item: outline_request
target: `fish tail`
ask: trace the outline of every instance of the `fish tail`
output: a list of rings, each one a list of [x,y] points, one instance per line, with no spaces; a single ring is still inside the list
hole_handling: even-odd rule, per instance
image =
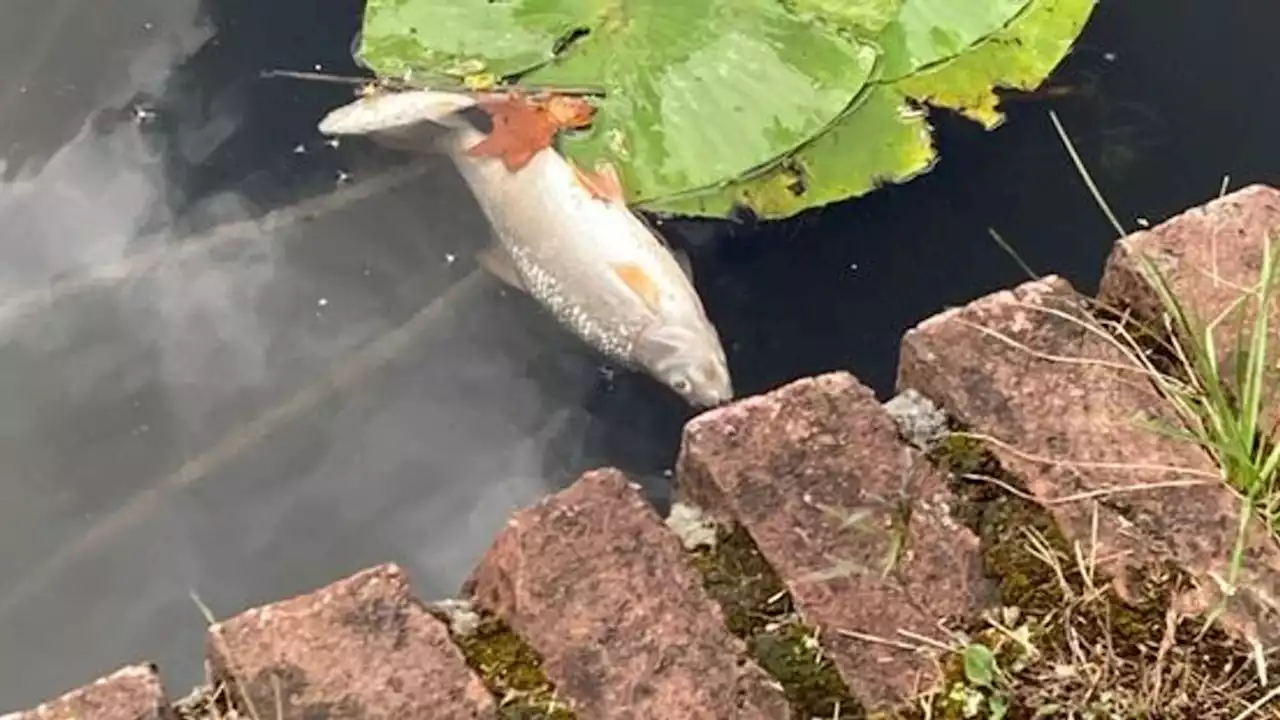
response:
[[[318,130],[325,135],[362,135],[390,131],[402,131],[427,123],[455,130],[464,130],[470,127],[459,113],[477,104],[473,96],[458,93],[427,90],[412,91],[376,93],[362,97],[327,114],[318,125]]]

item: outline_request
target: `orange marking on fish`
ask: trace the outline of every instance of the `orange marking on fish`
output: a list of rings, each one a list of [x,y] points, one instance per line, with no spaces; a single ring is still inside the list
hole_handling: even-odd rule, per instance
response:
[[[625,204],[625,197],[620,178],[615,167],[607,162],[598,163],[594,172],[584,170],[572,164],[575,179],[592,197],[610,203]]]
[[[650,275],[640,266],[634,263],[625,263],[612,266],[614,272],[653,312],[661,312],[661,295],[658,285]]]

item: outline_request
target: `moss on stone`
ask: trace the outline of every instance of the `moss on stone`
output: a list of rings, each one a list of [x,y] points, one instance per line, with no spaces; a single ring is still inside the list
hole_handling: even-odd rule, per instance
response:
[[[806,720],[817,717],[837,717],[847,720],[866,717],[863,710],[840,677],[833,663],[821,650],[814,630],[802,622],[784,585],[742,527],[719,528],[714,548],[700,548],[693,552],[693,564],[701,572],[707,592],[722,608],[728,629],[745,642],[754,661],[780,683],[791,707],[793,719]]]
[[[557,698],[555,686],[546,677],[541,668],[541,659],[537,652],[512,631],[505,622],[493,615],[481,614],[480,622],[467,635],[453,634],[453,640],[462,652],[468,663],[480,676],[488,688],[500,702],[498,717],[502,720],[574,720],[576,716]]]
[[[1096,716],[1131,717],[1142,704],[1143,668],[1157,666],[1154,654],[1166,638],[1167,611],[1175,594],[1191,582],[1183,572],[1170,564],[1144,568],[1141,577],[1129,581],[1136,602],[1124,603],[1109,586],[1109,579],[1098,572],[1092,579],[1093,594],[1076,560],[1075,550],[1045,507],[1006,492],[995,483],[963,479],[965,475],[984,476],[1023,490],[1022,480],[1008,473],[980,440],[962,434],[963,428],[955,427],[929,455],[935,465],[952,475],[952,487],[961,499],[954,516],[978,534],[986,573],[997,581],[1002,606],[1016,608],[1028,625],[1030,642],[1042,655],[1039,665],[1052,671],[1010,674],[1010,718],[1029,716],[1038,707],[1045,710],[1058,691],[1052,686],[1079,661],[1078,648],[1106,655],[1089,661],[1109,663],[1138,675],[1116,672],[1096,693],[1106,702],[1087,709]],[[1247,651],[1231,641],[1218,627],[1198,636],[1199,623],[1193,621],[1178,628],[1173,643],[1181,667],[1170,672],[1179,677],[1213,678],[1223,691],[1231,687],[1237,698],[1258,695],[1259,689],[1248,687],[1248,674],[1226,672],[1247,660]],[[940,687],[927,699],[931,718],[964,718],[963,706],[950,691],[963,688],[966,681],[960,652],[942,657]],[[1008,637],[977,617],[968,629],[971,640],[993,648],[1002,667],[1012,664]],[[1027,530],[1035,531],[1059,559],[1059,568],[1051,567],[1033,552]],[[904,708],[903,717],[921,717],[926,714]],[[1204,707],[1205,712],[1223,710],[1226,706]],[[1166,669],[1176,655],[1172,651],[1165,659]],[[1051,713],[1045,717],[1067,717]]]

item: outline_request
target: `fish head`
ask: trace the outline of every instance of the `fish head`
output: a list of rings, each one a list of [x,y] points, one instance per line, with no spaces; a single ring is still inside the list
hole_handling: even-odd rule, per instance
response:
[[[733,399],[734,391],[725,353],[715,328],[704,317],[689,320],[665,319],[643,331],[636,341],[634,355],[637,361],[649,374],[681,396],[693,407],[703,409],[718,406]]]

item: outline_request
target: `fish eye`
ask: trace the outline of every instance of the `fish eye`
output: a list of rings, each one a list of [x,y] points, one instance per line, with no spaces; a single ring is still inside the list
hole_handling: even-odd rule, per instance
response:
[[[680,394],[687,394],[692,388],[690,381],[687,379],[682,377],[674,380],[672,386],[675,391]]]

